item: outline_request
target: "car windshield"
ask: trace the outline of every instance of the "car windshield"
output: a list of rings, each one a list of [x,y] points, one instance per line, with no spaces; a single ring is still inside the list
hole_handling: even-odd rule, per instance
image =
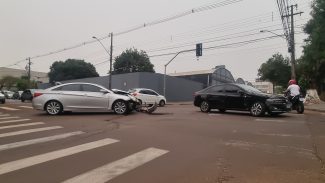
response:
[[[255,93],[264,93],[259,90],[255,88],[248,85],[240,84],[239,85],[240,87],[247,91]]]

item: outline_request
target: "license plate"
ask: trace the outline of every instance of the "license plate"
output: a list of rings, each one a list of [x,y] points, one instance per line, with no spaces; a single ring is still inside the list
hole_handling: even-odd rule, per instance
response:
[[[299,98],[299,100],[303,102],[304,100],[304,98]]]

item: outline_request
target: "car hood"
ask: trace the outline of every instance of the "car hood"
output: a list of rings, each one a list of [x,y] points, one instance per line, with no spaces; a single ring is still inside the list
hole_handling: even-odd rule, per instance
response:
[[[286,98],[280,95],[269,94],[263,93],[256,93],[258,92],[254,93],[256,92],[252,93],[254,95],[268,99],[282,99]]]

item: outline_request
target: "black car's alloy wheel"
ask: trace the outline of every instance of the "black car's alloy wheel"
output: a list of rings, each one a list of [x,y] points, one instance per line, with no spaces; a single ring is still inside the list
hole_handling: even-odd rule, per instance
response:
[[[260,102],[255,102],[257,103],[254,103],[251,107],[250,111],[253,117],[254,116],[263,116],[265,113],[265,106],[264,104]]]
[[[124,101],[120,100],[116,102],[113,104],[113,109],[116,114],[126,114],[128,111],[127,103]]]
[[[47,113],[51,115],[57,115],[61,113],[63,109],[62,105],[60,105],[62,104],[56,101],[49,101],[46,105],[46,107],[45,108]]]
[[[200,110],[203,112],[209,112],[211,110],[210,105],[207,101],[202,101],[200,105]]]

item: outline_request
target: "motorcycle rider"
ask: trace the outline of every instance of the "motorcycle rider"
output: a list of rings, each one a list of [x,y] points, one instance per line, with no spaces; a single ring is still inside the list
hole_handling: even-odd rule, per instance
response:
[[[290,100],[295,97],[295,96],[300,95],[300,88],[297,84],[296,80],[292,79],[290,81],[289,79],[288,85],[289,85],[286,91],[284,92],[290,92]]]

